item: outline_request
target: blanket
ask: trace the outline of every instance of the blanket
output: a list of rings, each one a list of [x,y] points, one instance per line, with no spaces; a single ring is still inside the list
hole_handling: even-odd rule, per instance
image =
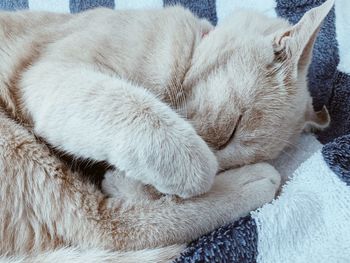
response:
[[[281,173],[285,183],[278,198],[247,216],[220,228],[192,242],[175,262],[350,262],[350,82],[350,4],[349,0],[336,0],[335,6],[326,18],[316,42],[308,78],[309,87],[316,111],[326,104],[331,116],[331,123],[329,128],[314,135],[303,135],[298,142],[272,163]],[[159,8],[170,5],[181,4],[200,17],[208,19],[214,25],[218,24],[236,8],[251,8],[272,16],[281,16],[295,24],[307,10],[321,4],[325,0],[262,0],[258,1],[248,0],[243,1],[235,0],[86,0],[0,0],[0,9],[13,10],[27,9],[74,13],[99,6],[117,9],[144,8]]]

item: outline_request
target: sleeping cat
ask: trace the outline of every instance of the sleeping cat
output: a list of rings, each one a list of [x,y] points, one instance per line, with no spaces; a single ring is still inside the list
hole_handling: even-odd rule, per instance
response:
[[[272,200],[279,186],[279,175],[270,165],[263,163],[240,166],[276,157],[287,144],[305,128],[311,126],[322,128],[329,124],[328,111],[314,112],[306,84],[306,75],[319,25],[334,3],[330,1],[308,12],[295,27],[280,18],[269,18],[252,12],[239,12],[215,28],[180,7],[143,11],[117,11],[98,9],[76,15],[24,12],[0,13],[0,152],[0,217],[0,253],[15,254],[32,253],[69,245],[85,248],[96,248],[124,250],[150,248],[187,242]],[[83,182],[56,158],[40,140],[74,156],[99,161],[106,161],[116,168],[116,172],[109,172],[104,183],[104,191],[117,198],[108,198],[93,186]],[[165,248],[154,253],[163,261],[178,252],[181,246]],[[109,259],[119,260],[120,254],[112,254]]]

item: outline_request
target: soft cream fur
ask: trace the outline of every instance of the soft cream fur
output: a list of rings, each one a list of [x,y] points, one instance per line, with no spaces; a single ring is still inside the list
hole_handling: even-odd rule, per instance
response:
[[[275,157],[297,135],[308,125],[323,127],[329,123],[328,112],[314,113],[306,85],[306,74],[317,29],[333,4],[331,0],[320,7],[309,11],[297,25],[292,27],[285,20],[264,17],[254,13],[240,12],[216,28],[179,7],[146,11],[116,11],[99,9],[76,15],[22,12],[14,13],[0,13],[0,152],[0,216],[0,253],[12,255],[35,255],[41,251],[67,246],[75,246],[84,249],[136,250],[185,243],[272,200],[279,186],[280,178],[275,169],[264,163],[248,165],[235,169],[231,168]],[[78,157],[108,162],[117,169],[113,172],[109,172],[103,184],[104,191],[115,198],[106,197],[94,186],[82,181],[54,156],[41,140],[54,147]],[[168,260],[174,257],[182,247],[169,248]],[[159,261],[165,261],[164,254],[159,253]],[[215,177],[219,169],[226,170]]]

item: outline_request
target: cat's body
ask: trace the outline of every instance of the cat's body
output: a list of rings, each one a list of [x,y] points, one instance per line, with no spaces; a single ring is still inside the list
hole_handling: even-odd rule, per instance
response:
[[[319,18],[312,20],[310,32],[286,45],[293,57],[283,57],[285,31],[294,32],[286,21],[272,19],[256,30],[249,23],[245,24],[252,35],[237,41],[238,32],[229,34],[235,22],[216,29],[179,7],[162,10],[117,12],[104,9],[90,11],[80,15],[65,15],[23,12],[15,14],[0,13],[0,153],[0,199],[1,203],[0,240],[0,254],[17,254],[40,251],[70,245],[82,248],[94,247],[106,249],[139,249],[184,243],[240,216],[272,199],[279,185],[279,174],[268,164],[256,164],[233,170],[229,168],[274,157],[308,122],[315,120],[305,82],[306,72],[313,41],[312,35],[332,5],[328,3],[318,10]],[[78,157],[107,162],[124,172],[113,175],[120,181],[115,198],[107,198],[93,186],[82,182],[65,167],[31,132],[42,138],[52,146]],[[184,200],[145,190],[143,184],[150,184],[162,193],[173,194],[189,199]],[[113,188],[108,180],[105,190],[113,196]],[[259,43],[246,46],[253,37],[259,37]],[[215,177],[218,167],[229,170]],[[267,139],[267,134],[277,136],[278,142]],[[123,184],[131,185],[134,189],[122,188]],[[177,253],[180,247],[167,249]],[[133,190],[140,190],[135,196],[131,194]],[[280,71],[285,64],[284,58],[290,63]],[[245,54],[236,53],[242,47]],[[202,193],[200,197],[188,198]]]

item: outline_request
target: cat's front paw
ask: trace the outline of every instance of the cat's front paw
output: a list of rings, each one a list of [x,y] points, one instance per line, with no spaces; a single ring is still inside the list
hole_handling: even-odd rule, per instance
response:
[[[162,175],[165,175],[162,181],[156,181],[154,185],[160,192],[173,195],[176,195],[182,198],[188,198],[205,193],[211,189],[216,174],[218,169],[218,164],[215,156],[204,141],[196,134],[190,134],[186,139],[182,138],[176,138],[179,142],[173,141],[175,145],[172,145],[173,150],[172,154],[165,157],[167,157],[162,164]]]
[[[273,200],[280,187],[281,177],[277,170],[269,164],[265,163],[258,163],[256,164],[246,165],[240,168],[229,170],[219,174],[215,182],[214,187],[218,191],[232,185],[231,192],[239,193],[242,203],[246,203],[246,207],[250,210],[253,210]]]
[[[169,149],[167,150],[159,151],[157,158],[153,158],[152,164],[147,166],[140,171],[140,170],[133,169],[126,171],[126,175],[131,178],[140,178],[139,180],[146,184],[154,186],[160,193],[178,196],[182,198],[188,198],[205,193],[211,189],[218,167],[217,161],[215,156],[210,150],[208,146],[198,137],[200,140],[187,141],[186,143],[176,142],[174,138],[170,138],[171,145],[165,145],[163,144],[161,148]]]
[[[266,203],[271,202],[275,197],[280,188],[281,181],[281,177],[277,170],[274,167],[267,163],[259,163],[255,164],[246,166],[246,171],[248,175],[248,178],[244,185],[246,192],[251,192],[252,200],[252,204],[257,207],[259,207]]]
[[[181,117],[165,104],[154,101],[147,101],[145,97],[137,104],[133,103],[134,118],[123,128],[123,134],[114,139],[112,150],[108,161],[112,164],[125,172],[127,177],[140,181],[146,185],[152,185],[160,192],[166,194],[177,195],[184,198],[187,198],[205,193],[211,188],[218,168],[218,163],[214,154],[202,138],[197,134],[192,125]],[[131,118],[131,116],[126,116],[125,119]]]

